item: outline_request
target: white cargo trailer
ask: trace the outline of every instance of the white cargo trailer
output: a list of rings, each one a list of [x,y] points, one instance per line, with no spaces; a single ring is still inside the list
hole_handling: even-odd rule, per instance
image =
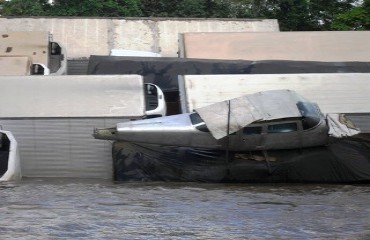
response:
[[[156,86],[144,84],[142,77],[138,75],[108,75],[102,76],[97,75],[93,76],[22,76],[0,77],[0,125],[5,129],[12,132],[18,142],[21,159],[22,175],[26,177],[72,177],[112,179],[111,146],[109,142],[95,140],[92,136],[94,127],[109,126],[123,120],[139,119],[147,117],[148,114],[157,115],[163,114],[163,94]]]
[[[255,61],[266,60],[314,61],[329,62],[346,62],[357,61],[368,62],[370,59],[370,31],[301,31],[299,32],[202,32],[191,32],[179,34],[179,56],[186,58],[221,59],[239,59]]]

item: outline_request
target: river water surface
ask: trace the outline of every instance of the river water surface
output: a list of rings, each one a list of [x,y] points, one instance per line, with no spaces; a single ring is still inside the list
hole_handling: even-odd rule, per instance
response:
[[[370,239],[370,185],[316,185],[298,184],[294,185],[276,184],[221,184],[148,182],[140,183],[115,183],[108,181],[65,179],[26,179],[16,183],[0,183],[0,239],[7,239]]]

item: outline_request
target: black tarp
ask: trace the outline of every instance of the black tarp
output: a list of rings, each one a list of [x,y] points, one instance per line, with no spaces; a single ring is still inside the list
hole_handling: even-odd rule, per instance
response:
[[[118,181],[180,181],[215,182],[233,182],[237,183],[248,182],[307,182],[340,183],[370,182],[370,138],[367,134],[364,138],[351,138],[336,140],[327,146],[292,150],[286,150],[259,152],[246,152],[242,153],[190,148],[149,145],[120,142],[115,142],[113,146],[114,178]]]
[[[132,57],[110,56],[100,56],[92,55],[89,60],[87,74],[138,74],[143,76],[146,83],[153,83],[159,86],[165,92],[178,90],[178,75],[227,74],[279,74],[302,73],[370,73],[370,62],[325,62],[303,61],[288,61],[278,60],[258,61],[236,60],[190,59],[192,58],[150,57]]]

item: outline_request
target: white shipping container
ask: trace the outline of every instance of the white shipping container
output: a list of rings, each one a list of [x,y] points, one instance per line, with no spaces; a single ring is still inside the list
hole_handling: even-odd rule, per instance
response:
[[[114,125],[118,122],[126,121],[133,118],[142,118],[145,114],[145,89],[142,77],[137,75],[121,76],[107,75],[103,76],[95,75],[93,76],[36,76],[0,77],[0,124],[2,128],[12,132],[18,143],[21,162],[22,176],[27,177],[64,177],[87,178],[98,178],[111,179],[113,175],[111,149],[111,143],[107,141],[96,140],[92,135],[95,127],[109,127]]]
[[[293,90],[308,99],[318,104],[324,113],[370,113],[370,73],[348,73],[338,74],[266,74],[232,75],[187,75],[179,77],[179,85],[181,94],[182,112],[190,112],[197,108],[202,107],[217,102],[261,91],[285,89]]]

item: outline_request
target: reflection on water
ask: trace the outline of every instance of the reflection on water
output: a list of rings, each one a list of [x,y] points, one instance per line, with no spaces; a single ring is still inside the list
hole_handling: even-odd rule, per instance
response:
[[[0,239],[316,239],[370,239],[370,190],[369,185],[273,185],[239,184],[169,183],[113,183],[109,181],[97,181],[54,179],[25,179],[18,183],[0,183]]]

